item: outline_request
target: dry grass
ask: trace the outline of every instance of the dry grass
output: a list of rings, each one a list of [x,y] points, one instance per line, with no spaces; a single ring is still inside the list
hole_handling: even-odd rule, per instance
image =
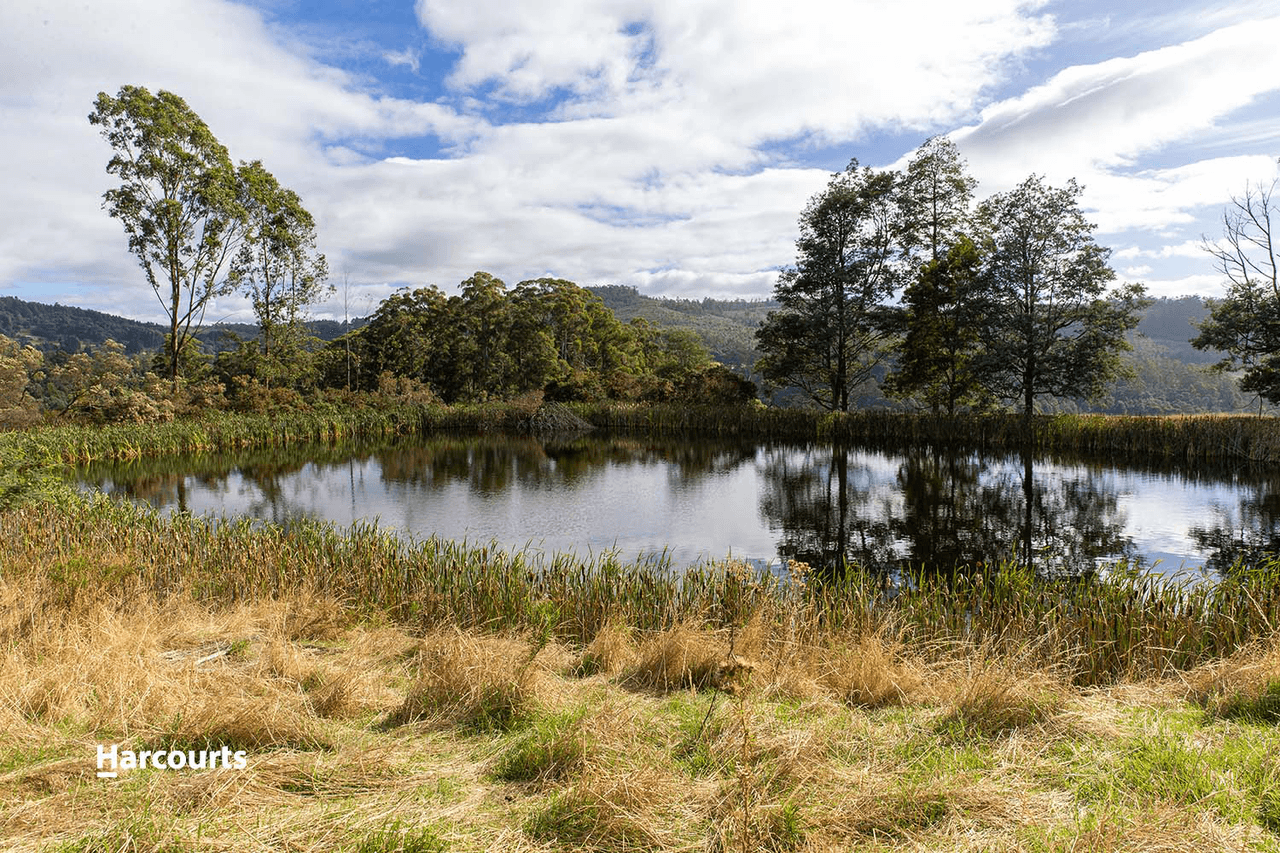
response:
[[[1224,716],[1242,716],[1263,721],[1280,722],[1280,636],[1273,636],[1253,642],[1228,658],[1207,664],[1192,671],[1184,677],[1187,698],[1204,707],[1212,713]]]
[[[162,599],[122,582],[114,591],[82,589],[74,596],[29,576],[0,582],[0,848],[21,851],[190,851],[585,850],[707,851],[970,850],[1084,851],[1280,849],[1280,785],[1262,757],[1280,742],[1239,750],[1234,719],[1199,715],[1207,729],[1184,728],[1202,707],[1226,696],[1265,695],[1278,655],[1269,643],[1176,680],[1134,682],[1102,690],[1075,688],[1035,650],[999,651],[989,645],[915,645],[887,628],[815,635],[762,616],[734,630],[687,622],[646,634],[609,622],[576,651],[535,636],[448,628],[420,634],[355,616],[337,600],[312,592],[216,605],[177,592]],[[141,747],[230,745],[248,750],[246,770],[128,771],[115,780],[95,779],[94,751],[101,742]],[[1212,770],[1133,764],[1128,753],[1151,729]],[[1221,780],[1222,798],[1181,792],[1162,778]]]
[[[625,672],[626,681],[635,686],[665,691],[711,686],[713,680],[728,657],[728,641],[719,634],[685,622],[651,636],[641,642],[636,652],[634,661]]]
[[[423,719],[452,723],[464,722],[478,729],[507,729],[530,717],[539,706],[539,688],[547,673],[541,650],[522,640],[508,637],[480,636],[455,630],[434,633],[424,638],[415,653],[412,666],[416,679],[402,703],[391,713],[387,721],[388,725],[399,725]]]
[[[852,705],[875,708],[905,702],[909,694],[922,684],[920,663],[907,658],[905,647],[899,638],[890,636],[884,631],[857,636],[824,651],[821,657],[818,681],[842,701]]]
[[[596,674],[613,675],[634,662],[636,651],[631,628],[617,621],[609,621],[598,630],[593,638],[584,648],[578,659],[575,669],[579,674],[586,676]]]

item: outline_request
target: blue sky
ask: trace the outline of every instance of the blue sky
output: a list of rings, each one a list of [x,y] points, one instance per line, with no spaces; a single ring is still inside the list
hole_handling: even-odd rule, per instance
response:
[[[1156,295],[1220,295],[1223,287],[1199,243],[1216,235],[1222,206],[1250,182],[1274,180],[1280,144],[1280,3],[935,2],[706,0],[564,0],[513,4],[508,0],[254,0],[97,0],[92,4],[13,0],[0,6],[0,148],[7,202],[0,214],[0,295],[78,305],[150,320],[164,316],[128,250],[122,228],[100,209],[109,149],[86,119],[96,93],[131,84],[177,92],[200,114],[237,160],[259,159],[312,210],[337,284],[349,283],[349,311],[364,314],[396,286],[436,284],[448,290],[476,270],[488,270],[510,283],[550,273],[587,285],[617,283],[667,297],[767,297],[779,268],[793,261],[797,216],[808,198],[852,158],[877,167],[899,166],[928,135],[950,133],[979,181],[978,197],[1009,189],[1034,171],[1058,185],[1074,177],[1085,186],[1084,205],[1122,280],[1141,280]],[[243,299],[221,298],[208,319],[249,319]],[[341,294],[315,313],[341,317]]]

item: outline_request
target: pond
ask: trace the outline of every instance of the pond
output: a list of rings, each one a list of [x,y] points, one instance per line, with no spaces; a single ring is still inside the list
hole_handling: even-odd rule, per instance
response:
[[[782,565],[788,558],[825,566],[843,557],[879,567],[923,565],[939,568],[1009,558],[1026,538],[1028,504],[1032,547],[1038,567],[1077,573],[1120,559],[1167,573],[1193,568],[1216,576],[1240,557],[1248,559],[1280,547],[1280,473],[1241,467],[1130,467],[1078,458],[1037,457],[1029,491],[1019,456],[806,444],[596,435],[568,440],[435,434],[375,444],[300,446],[239,454],[155,459],[87,466],[76,474],[84,486],[170,510],[220,517],[244,516],[280,523],[311,516],[344,525],[370,520],[396,532],[583,555],[616,549],[623,558],[667,556],[676,567],[731,555],[761,565]]]

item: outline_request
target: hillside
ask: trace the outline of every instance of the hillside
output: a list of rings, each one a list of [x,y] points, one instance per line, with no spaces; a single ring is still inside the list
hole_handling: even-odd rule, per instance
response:
[[[758,355],[755,349],[754,332],[769,312],[778,309],[778,303],[771,300],[719,300],[708,298],[697,300],[658,298],[642,295],[633,287],[611,285],[587,288],[603,299],[604,303],[624,322],[640,317],[662,328],[679,328],[690,329],[699,335],[716,360],[749,373]]]
[[[1129,341],[1135,349],[1122,357],[1135,377],[1118,381],[1101,399],[1095,401],[1073,400],[1046,402],[1048,409],[1062,411],[1095,411],[1119,414],[1149,414],[1254,411],[1257,400],[1239,392],[1233,377],[1204,369],[1220,360],[1222,354],[1197,350],[1189,342],[1198,334],[1197,325],[1208,314],[1208,307],[1199,296],[1154,299]],[[764,300],[692,300],[659,298],[642,295],[633,287],[609,286],[590,288],[624,321],[639,316],[663,328],[686,328],[698,334],[716,359],[759,380],[752,369],[758,356],[753,336],[757,326],[778,303]],[[887,400],[872,387],[858,397],[858,406],[901,406],[895,401]],[[774,401],[801,404],[803,400],[778,397]]]
[[[123,345],[128,354],[161,348],[167,329],[160,324],[134,320],[98,311],[57,304],[50,305],[22,300],[15,297],[0,297],[0,334],[45,351],[60,349],[75,353],[84,347],[98,346],[109,338]],[[232,347],[228,333],[247,339],[257,338],[258,330],[255,324],[223,323],[205,327],[195,332],[207,351],[216,353]],[[340,336],[344,331],[342,322],[319,320],[308,324],[314,335],[326,341]],[[362,319],[353,321],[351,328],[364,324]]]
[[[1202,298],[1195,296],[1156,299],[1146,311],[1138,327],[1138,332],[1159,347],[1163,348],[1168,356],[1184,363],[1206,365],[1216,363],[1222,355],[1214,351],[1200,351],[1191,346],[1190,340],[1198,335],[1198,324],[1208,315],[1208,308]]]

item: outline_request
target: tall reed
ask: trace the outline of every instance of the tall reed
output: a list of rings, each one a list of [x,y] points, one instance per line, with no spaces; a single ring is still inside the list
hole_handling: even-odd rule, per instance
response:
[[[344,530],[323,522],[297,522],[287,528],[244,521],[221,522],[182,515],[166,518],[153,510],[96,497],[60,509],[41,503],[0,514],[0,577],[35,576],[56,587],[58,600],[73,601],[87,590],[110,586],[224,602],[279,596],[301,589],[331,593],[352,609],[423,629],[447,623],[476,628],[549,631],[567,640],[586,643],[608,624],[656,630],[691,621],[717,626],[742,625],[754,616],[790,626],[813,642],[893,626],[907,642],[925,648],[958,643],[998,648],[1035,646],[1049,660],[1069,667],[1080,684],[1187,669],[1229,654],[1280,625],[1280,561],[1240,568],[1218,584],[1137,574],[1120,565],[1094,580],[1038,578],[1011,564],[947,577],[923,573],[892,577],[852,568],[836,581],[786,578],[739,563],[705,564],[674,572],[666,561],[624,562],[611,552],[591,557],[506,550],[491,543],[458,543],[433,538],[412,543],[368,524]]]
[[[985,450],[1017,450],[1024,444],[1024,427],[1021,415],[1006,413],[950,417],[882,410],[830,413],[798,409],[624,404],[578,404],[574,411],[596,426],[621,431],[666,434],[700,434],[857,443],[865,442],[893,446],[935,444]],[[1265,463],[1280,461],[1280,419],[1265,417],[1226,415],[1144,416],[1084,415],[1038,415],[1034,420],[1035,450],[1042,452],[1078,452],[1126,458],[1140,457],[1189,461],[1208,460],[1237,460]]]

